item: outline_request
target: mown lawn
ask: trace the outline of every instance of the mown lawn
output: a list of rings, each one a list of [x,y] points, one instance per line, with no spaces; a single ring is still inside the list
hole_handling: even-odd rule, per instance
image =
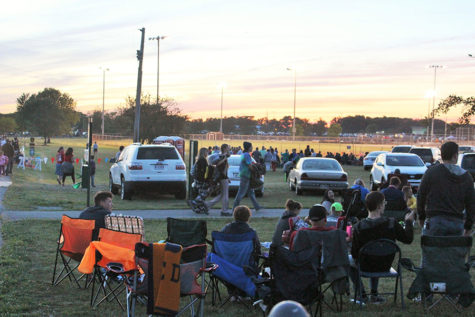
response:
[[[2,226],[3,231],[4,245],[0,253],[0,315],[5,316],[126,316],[116,304],[108,303],[100,305],[98,309],[92,311],[89,306],[90,290],[80,290],[71,285],[66,281],[55,287],[51,287],[51,280],[55,254],[55,242],[57,238],[59,227],[59,221],[39,220],[26,220],[14,222],[4,222]],[[344,298],[343,316],[419,316],[423,314],[422,306],[406,299],[407,311],[402,311],[399,304],[394,306],[389,298],[387,303],[380,305],[369,305],[361,310],[348,302],[350,298]],[[230,303],[221,308],[211,307],[210,298],[207,296],[205,316],[261,316],[257,310],[249,311],[237,304]],[[166,237],[166,221],[145,221],[146,241],[157,241]],[[258,231],[261,241],[270,241],[277,219],[251,219],[251,225]],[[419,230],[412,245],[401,245],[404,257],[410,257],[415,263],[419,263],[420,257],[420,245]],[[208,233],[219,229],[225,224],[225,220],[209,220],[208,225]],[[444,306],[433,312],[431,316],[454,316],[453,311]],[[404,271],[404,290],[407,291],[414,276],[410,273]],[[381,290],[387,290],[394,285],[392,280],[380,282]],[[473,305],[460,316],[473,316],[475,311]],[[138,317],[146,314],[143,306],[138,305]],[[325,308],[324,315],[333,316],[338,315]]]
[[[42,171],[29,168],[23,170],[15,167],[13,173],[13,184],[7,191],[3,202],[5,210],[35,210],[39,209],[46,210],[82,210],[86,204],[86,189],[73,189],[70,177],[67,178],[65,187],[58,186],[55,175],[55,166],[50,160],[55,154],[59,146],[73,147],[76,159],[83,157],[83,153],[87,140],[83,138],[73,138],[71,139],[51,139],[52,143],[47,146],[37,145],[35,156],[48,157],[48,162],[42,165]],[[284,172],[280,169],[275,172],[268,172],[265,177],[265,195],[259,200],[265,208],[282,208],[287,198],[292,198],[301,201],[306,208],[322,200],[320,194],[310,192],[298,197],[294,192],[290,192],[284,180]],[[119,210],[148,209],[187,209],[188,207],[184,200],[176,200],[173,195],[154,193],[145,193],[134,195],[131,201],[121,201],[118,196],[114,200],[114,209]],[[111,164],[105,162],[105,158],[112,158],[118,150],[118,141],[99,143],[99,151],[96,160],[96,188],[91,188],[92,198],[95,192],[108,189],[108,175]],[[363,170],[362,166],[342,166],[349,174],[349,181],[352,185],[354,179],[361,177],[369,184],[369,172]],[[75,167],[76,175],[81,173],[79,163]],[[250,200],[246,198],[243,203],[250,204]],[[216,204],[214,208],[220,208],[220,204]],[[330,147],[335,146],[331,144],[324,144]],[[97,158],[102,158],[99,164]]]

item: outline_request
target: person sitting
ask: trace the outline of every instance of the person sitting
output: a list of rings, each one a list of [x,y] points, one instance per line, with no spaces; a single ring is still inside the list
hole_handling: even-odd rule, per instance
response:
[[[322,200],[321,205],[324,206],[327,211],[327,215],[329,215],[331,211],[331,206],[335,201],[334,196],[334,192],[330,189],[326,190],[325,189],[324,195]]]
[[[121,154],[124,149],[124,147],[122,144],[119,148],[119,150],[115,155],[114,160],[115,158],[115,162],[117,162]]]
[[[342,204],[338,202],[336,202],[331,205],[331,212],[330,214],[327,218],[327,227],[337,227],[338,221],[342,218],[343,208]]]
[[[93,234],[93,240],[97,239],[100,228],[105,228],[105,223],[104,216],[111,214],[112,208],[112,203],[113,193],[106,191],[101,191],[96,193],[94,197],[94,201],[95,205],[93,207],[89,207],[82,211],[79,217],[80,219],[95,220],[95,228]]]
[[[242,205],[238,205],[240,206],[235,207],[233,211],[233,217],[234,221],[226,225],[222,228],[221,232],[229,234],[241,234],[246,233],[252,231],[256,231],[251,227],[250,227],[248,223],[251,216],[251,211],[248,206]],[[255,263],[259,262],[258,261],[258,257],[261,253],[261,247],[257,232],[256,233],[256,238],[254,242],[254,251],[253,251],[255,258]]]
[[[349,188],[352,189],[356,189],[360,190],[361,194],[361,200],[364,204],[366,196],[369,192],[370,191],[366,188],[364,183],[362,179],[358,178],[354,181],[354,185]]]
[[[388,176],[387,181],[382,184],[380,184],[380,189],[384,189],[390,186],[390,179],[393,177],[398,177],[400,181],[400,183],[398,187],[398,189],[402,190],[402,187],[408,185],[409,185],[407,177],[407,175],[401,174],[400,169],[397,169],[393,172],[395,173],[389,173]]]
[[[386,188],[381,191],[387,201],[386,210],[393,210],[398,211],[407,209],[407,205],[402,192],[399,188],[400,184],[400,180],[397,176],[393,176],[390,180],[390,185]]]
[[[327,228],[327,212],[325,207],[319,204],[316,204],[310,208],[308,217],[306,217],[305,221],[311,225],[307,228],[302,228],[297,231],[292,232],[290,239],[289,247],[292,251],[293,241],[298,232],[302,230],[326,231],[336,230],[336,227],[331,226]]]
[[[287,199],[285,206],[285,210],[278,222],[276,226],[272,240],[272,246],[279,246],[283,245],[282,236],[283,232],[287,230],[294,231],[304,227],[308,227],[308,224],[304,220],[299,217],[300,212],[302,208],[302,204],[299,202],[291,199]],[[290,228],[290,224],[289,219],[293,218],[291,222],[293,223],[293,228]]]
[[[359,287],[356,265],[358,261],[359,253],[360,249],[368,242],[379,239],[388,239],[393,241],[397,240],[409,245],[413,240],[413,231],[414,211],[405,215],[405,225],[404,229],[394,218],[388,218],[383,216],[384,208],[386,203],[384,194],[380,192],[374,191],[368,194],[366,198],[366,204],[369,214],[367,218],[362,220],[353,226],[351,254],[350,263],[353,262],[350,272],[350,276],[355,286],[355,292]],[[376,260],[367,259],[367,261],[360,263],[362,270],[372,272],[384,272],[389,271],[393,260],[392,256],[382,258],[380,257]],[[371,294],[370,301],[376,303],[384,302],[384,298],[378,297],[378,278],[370,278]],[[363,298],[359,300],[365,300],[366,296],[363,288],[361,293]]]

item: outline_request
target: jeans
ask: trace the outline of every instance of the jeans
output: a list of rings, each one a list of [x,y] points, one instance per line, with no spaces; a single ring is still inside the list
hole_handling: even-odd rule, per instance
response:
[[[207,203],[208,208],[210,208],[216,204],[217,202],[222,201],[222,206],[221,211],[227,211],[229,208],[229,189],[228,191],[229,185],[229,179],[222,179],[221,181],[220,179],[220,184],[221,190],[219,195],[218,195],[213,199]]]
[[[242,177],[240,179],[240,185],[234,201],[233,207],[233,211],[235,207],[239,205],[243,197],[247,194],[253,204],[253,205],[256,211],[257,210],[261,209],[256,199],[254,190],[250,186],[250,178]]]
[[[95,182],[94,184],[95,176],[96,175],[90,175],[91,181],[91,186],[94,187],[95,187]]]
[[[356,264],[350,253],[349,257],[350,265],[349,276],[352,281],[354,286],[354,290],[356,294],[359,294],[359,287],[360,289],[359,281],[358,272]],[[371,293],[373,294],[377,294],[378,286],[379,282],[379,278],[370,278],[370,285]],[[366,295],[363,283],[361,282],[362,289],[361,291],[361,295]]]
[[[12,174],[13,162],[13,157],[9,157],[8,160],[9,158],[7,165],[5,167],[5,175],[7,175]]]
[[[425,219],[424,226],[422,231],[422,235],[437,236],[462,236],[464,232],[464,225],[462,219],[451,218],[442,216],[434,216],[436,217],[427,218]]]

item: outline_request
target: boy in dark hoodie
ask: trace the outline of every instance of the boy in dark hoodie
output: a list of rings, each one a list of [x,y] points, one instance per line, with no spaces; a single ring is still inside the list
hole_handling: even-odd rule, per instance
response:
[[[105,191],[101,191],[96,193],[94,197],[95,207],[90,207],[81,212],[79,219],[95,220],[95,229],[93,233],[93,240],[97,240],[99,229],[101,228],[105,228],[105,222],[104,217],[110,214],[112,210],[112,200],[113,196],[111,192]]]
[[[443,164],[439,164],[432,167],[427,170],[423,177],[419,188],[417,202],[417,210],[421,226],[423,226],[423,235],[440,236],[459,236],[463,234],[467,236],[471,235],[472,225],[473,225],[475,196],[473,180],[469,172],[456,165],[458,158],[458,145],[454,142],[445,142],[441,148],[441,153]]]

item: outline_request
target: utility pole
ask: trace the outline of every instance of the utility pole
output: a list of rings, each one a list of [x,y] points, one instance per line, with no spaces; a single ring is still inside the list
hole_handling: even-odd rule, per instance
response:
[[[142,32],[141,39],[141,48],[137,52],[137,58],[139,62],[137,83],[136,102],[135,117],[134,126],[134,143],[140,142],[140,117],[141,97],[142,75],[142,68],[144,52],[145,27],[138,30]]]

